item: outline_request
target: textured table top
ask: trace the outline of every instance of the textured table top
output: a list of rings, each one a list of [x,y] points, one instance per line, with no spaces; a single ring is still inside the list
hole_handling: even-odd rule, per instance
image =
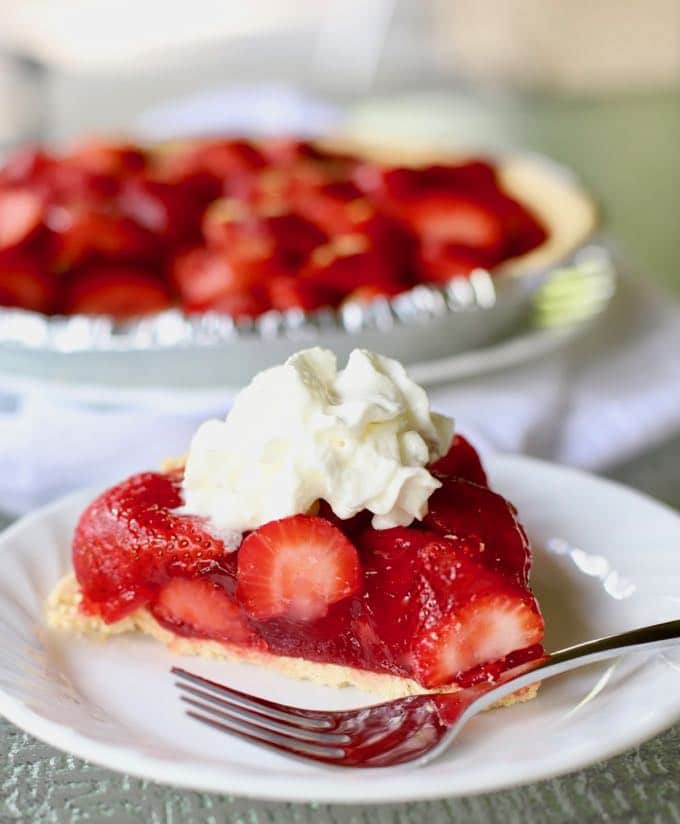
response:
[[[423,803],[375,806],[264,803],[246,799],[178,790],[116,773],[62,753],[32,738],[5,721],[0,719],[0,822],[19,821],[61,822],[86,821],[143,822],[147,824],[166,822],[227,822],[294,824],[395,824],[423,822],[496,822],[524,824],[575,821],[581,822],[618,821],[643,824],[680,824],[680,724],[630,752],[570,775],[488,795]],[[680,508],[680,436],[609,475]]]

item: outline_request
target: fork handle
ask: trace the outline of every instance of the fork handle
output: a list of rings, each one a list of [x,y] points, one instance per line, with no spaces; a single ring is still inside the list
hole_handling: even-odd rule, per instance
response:
[[[575,645],[550,654],[539,664],[532,669],[517,676],[488,691],[471,704],[465,715],[471,715],[523,687],[592,663],[630,653],[641,652],[652,652],[680,644],[680,620],[673,620],[640,628]]]

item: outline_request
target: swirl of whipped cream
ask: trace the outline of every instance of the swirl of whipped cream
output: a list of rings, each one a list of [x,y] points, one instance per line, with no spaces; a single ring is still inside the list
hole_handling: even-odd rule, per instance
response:
[[[334,352],[314,347],[293,355],[283,365],[262,371],[239,393],[226,420],[209,420],[196,431],[188,456],[183,485],[184,502],[183,512],[205,517],[220,534],[242,533],[272,520],[309,511],[320,498],[327,501],[338,518],[347,519],[367,508],[374,516],[371,523],[378,530],[406,524],[425,516],[430,495],[440,484],[425,467],[448,450],[453,434],[453,420],[431,412],[426,392],[409,378],[403,366],[395,360],[364,350],[354,349],[344,370],[338,371]]]

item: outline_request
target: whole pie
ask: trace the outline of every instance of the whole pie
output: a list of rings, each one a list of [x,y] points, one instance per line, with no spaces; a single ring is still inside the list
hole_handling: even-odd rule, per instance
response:
[[[461,435],[454,436],[447,452],[426,466],[413,468],[413,460],[404,461],[408,478],[431,478],[421,519],[390,527],[365,508],[341,519],[327,500],[319,499],[303,511],[270,520],[234,536],[202,516],[186,512],[184,461],[169,462],[163,471],[138,474],[105,491],[84,510],[75,529],[72,548],[73,572],[59,583],[47,604],[49,625],[64,630],[110,636],[125,632],[143,632],[168,645],[172,652],[248,661],[332,686],[353,685],[390,697],[431,690],[449,690],[497,678],[506,670],[542,655],[543,619],[528,582],[531,560],[529,543],[512,504],[491,489],[476,450]],[[416,492],[404,485],[402,503]],[[361,426],[376,427],[363,413]],[[532,697],[535,687],[512,699]],[[348,475],[337,472],[338,483],[345,483]],[[207,461],[219,454],[210,446]]]

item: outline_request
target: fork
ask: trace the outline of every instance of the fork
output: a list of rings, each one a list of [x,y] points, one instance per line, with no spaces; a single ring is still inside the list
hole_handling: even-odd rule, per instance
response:
[[[446,750],[467,722],[478,713],[506,697],[537,682],[598,661],[634,652],[652,652],[678,644],[680,640],[680,620],[673,620],[572,646],[516,667],[493,683],[481,683],[454,692],[418,694],[383,703],[348,710],[330,711],[304,709],[279,703],[244,693],[176,667],[171,670],[176,677],[182,700],[188,707],[186,714],[197,721],[293,758],[343,767],[387,767],[410,762],[418,766],[428,763]]]

